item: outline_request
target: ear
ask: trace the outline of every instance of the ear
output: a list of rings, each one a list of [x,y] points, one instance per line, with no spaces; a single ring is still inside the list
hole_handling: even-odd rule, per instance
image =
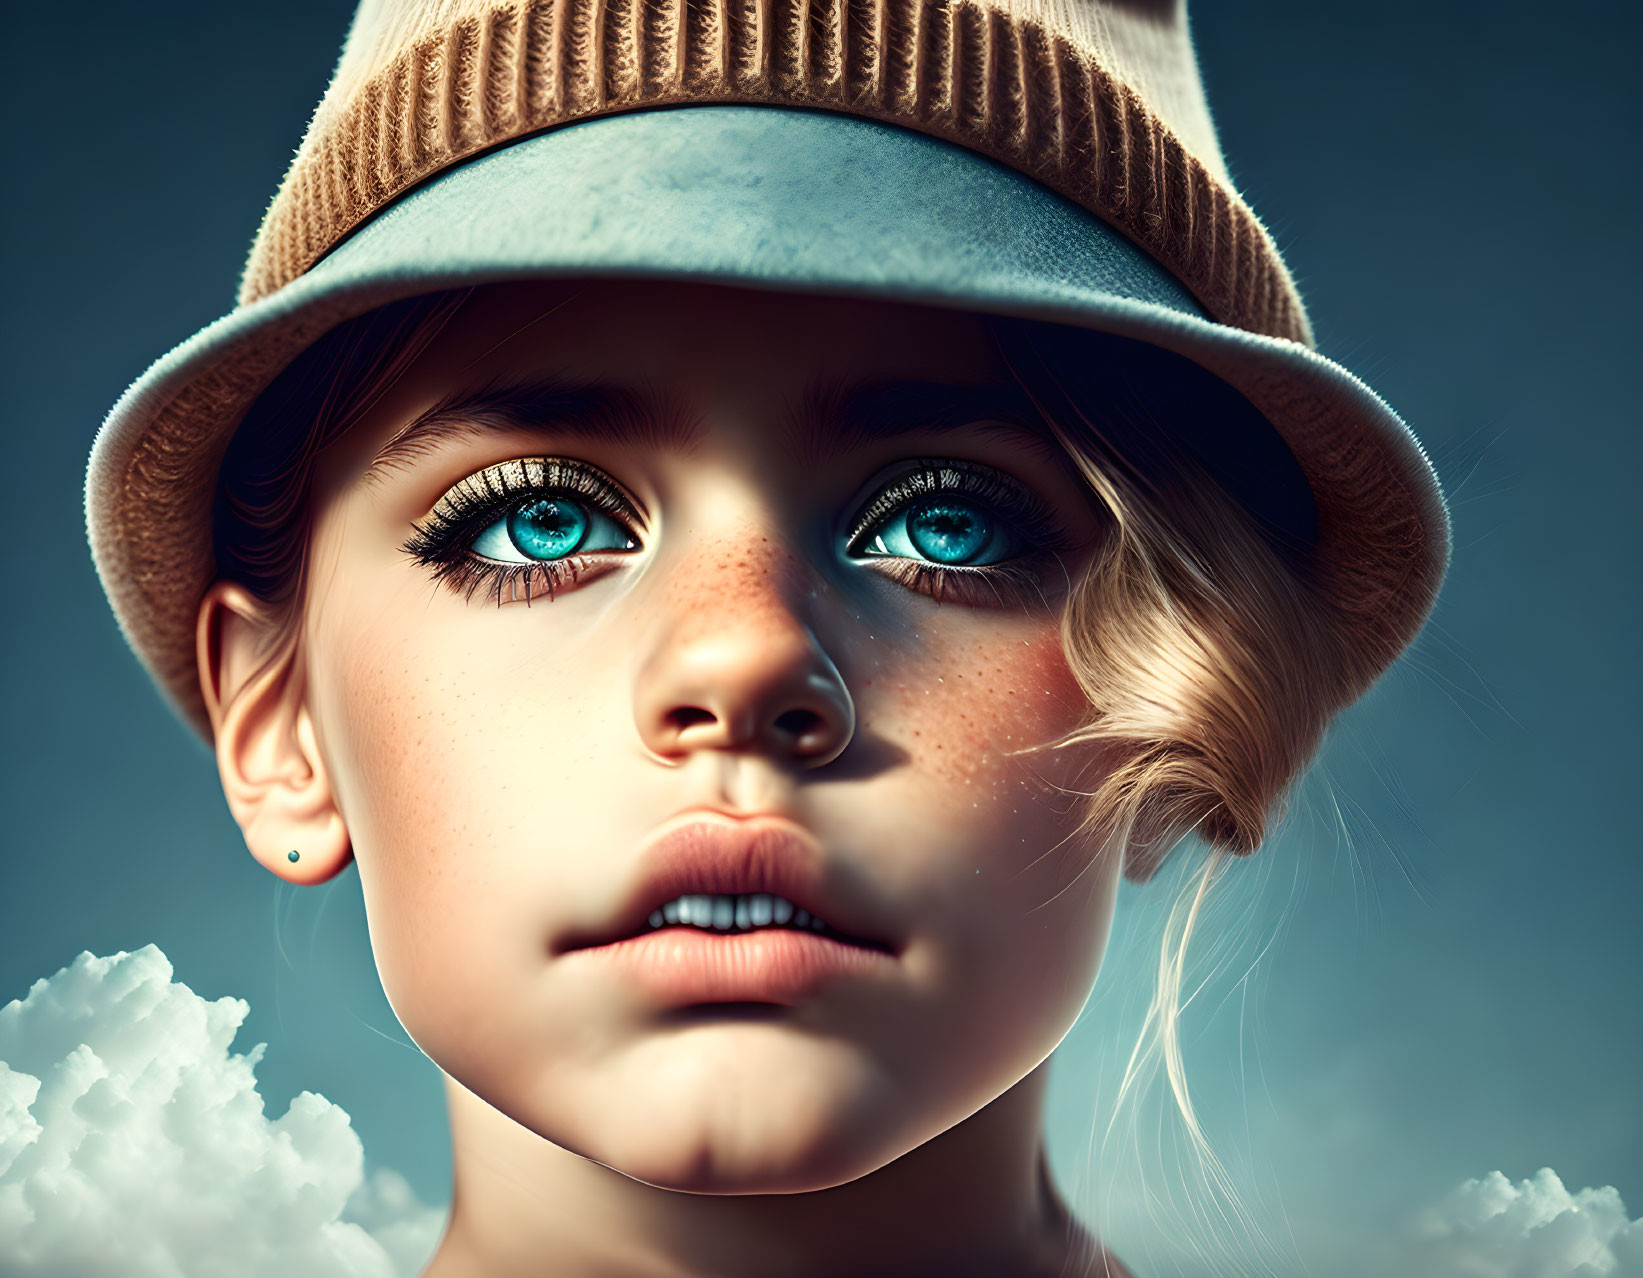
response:
[[[284,880],[303,885],[328,881],[346,867],[352,856],[351,844],[305,700],[299,644],[290,641],[271,648],[272,630],[265,606],[239,584],[219,581],[204,596],[197,615],[196,652],[202,693],[213,730],[217,762],[227,804],[255,860]]]

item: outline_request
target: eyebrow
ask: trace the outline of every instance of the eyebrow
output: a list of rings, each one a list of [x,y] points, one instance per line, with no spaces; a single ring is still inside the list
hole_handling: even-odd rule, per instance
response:
[[[805,388],[796,416],[795,443],[801,460],[812,464],[873,443],[920,431],[939,433],[971,428],[1029,449],[1050,460],[1061,460],[1061,453],[1028,394],[1016,385],[962,385],[898,378],[852,386],[818,382]]]
[[[547,433],[559,438],[689,453],[702,441],[702,419],[679,397],[609,384],[576,384],[552,377],[456,391],[406,424],[379,449],[363,475],[370,482],[446,444],[471,437],[505,433]],[[1027,393],[1012,385],[960,385],[911,379],[890,379],[854,385],[816,380],[803,390],[787,423],[801,462],[811,465],[873,443],[920,431],[940,433],[972,427],[1056,462],[1063,458]]]
[[[548,432],[563,438],[690,452],[700,440],[700,424],[678,399],[611,385],[580,385],[559,379],[543,378],[527,382],[497,383],[453,393],[403,426],[379,449],[363,475],[370,482],[446,444],[479,435],[526,432]]]

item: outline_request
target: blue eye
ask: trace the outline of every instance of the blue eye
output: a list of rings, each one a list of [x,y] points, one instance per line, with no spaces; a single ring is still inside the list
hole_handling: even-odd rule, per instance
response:
[[[609,517],[593,510],[581,503],[558,495],[527,500],[487,526],[471,543],[470,551],[488,560],[507,563],[551,562],[580,551],[633,549],[635,544],[628,530]]]
[[[978,503],[950,496],[939,496],[916,501],[886,519],[860,548],[869,555],[921,558],[943,566],[980,566],[999,563],[1016,555],[1023,542],[1008,523]]]
[[[632,552],[640,549],[639,531],[647,521],[641,506],[605,472],[577,459],[545,457],[516,459],[496,464],[465,477],[443,496],[400,548],[416,563],[428,569],[433,579],[469,601],[481,592],[502,604],[555,598],[559,591],[584,585],[612,571],[621,558],[596,552]]]
[[[1044,607],[1047,598],[1045,576],[1070,543],[1057,514],[1037,493],[1003,472],[979,463],[955,459],[916,459],[911,468],[884,485],[847,526],[846,554],[877,563],[875,570],[939,603],[950,598],[975,606]]]

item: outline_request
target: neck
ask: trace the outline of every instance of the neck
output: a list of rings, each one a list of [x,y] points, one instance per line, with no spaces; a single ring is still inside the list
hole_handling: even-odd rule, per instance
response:
[[[846,1273],[872,1278],[1063,1275],[1084,1271],[1065,1266],[1080,1257],[1104,1272],[1098,1249],[1062,1204],[1049,1175],[1040,1130],[1047,1063],[966,1121],[866,1177],[826,1190],[799,1194],[727,1196],[690,1194],[655,1188],[561,1148],[523,1128],[447,1077],[454,1169],[452,1216],[444,1239],[424,1278],[512,1278],[550,1273],[556,1278],[819,1278]]]

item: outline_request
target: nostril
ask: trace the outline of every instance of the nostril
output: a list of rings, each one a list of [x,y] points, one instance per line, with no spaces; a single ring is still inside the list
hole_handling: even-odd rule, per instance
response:
[[[813,711],[801,708],[787,711],[775,719],[774,726],[782,732],[795,740],[803,739],[805,735],[814,731],[820,727],[822,722],[821,717]]]
[[[670,725],[681,731],[705,722],[713,722],[715,717],[711,712],[699,707],[684,706],[675,708],[668,712],[667,718]]]

